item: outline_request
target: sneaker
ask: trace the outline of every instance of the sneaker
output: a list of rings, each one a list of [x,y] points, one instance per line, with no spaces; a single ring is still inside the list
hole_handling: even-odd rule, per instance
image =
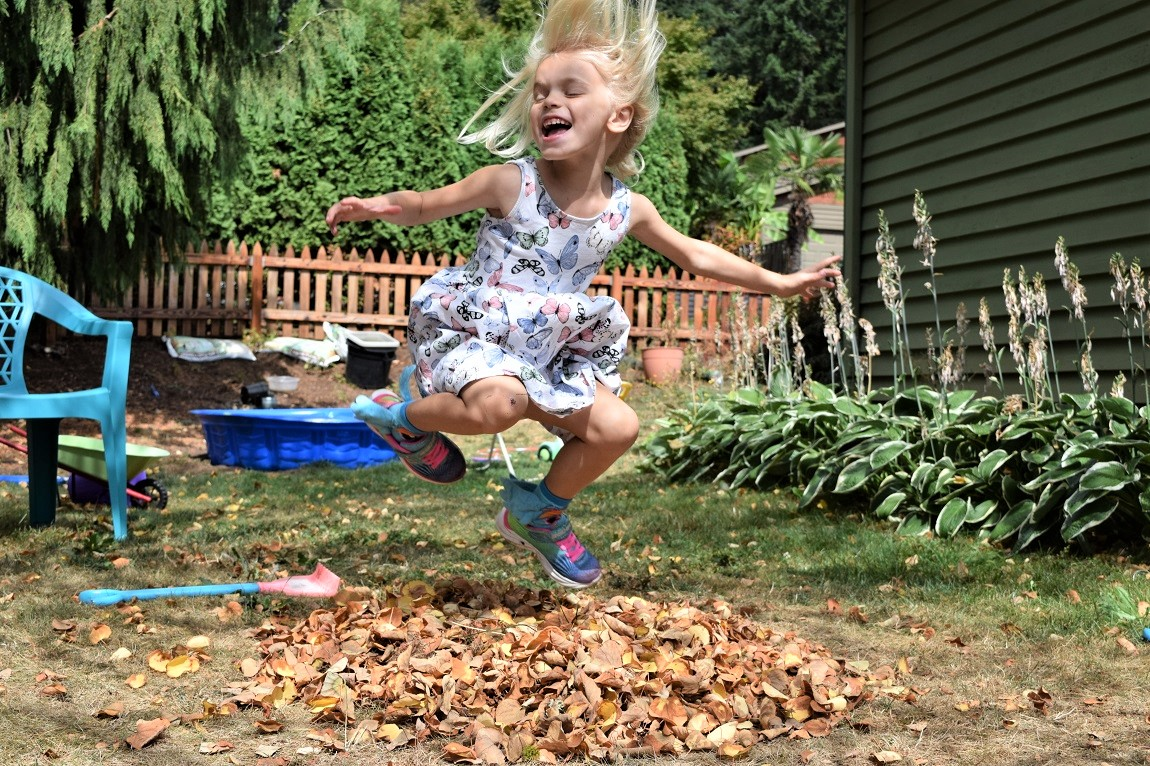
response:
[[[509,477],[503,493],[505,505],[496,516],[496,528],[506,540],[533,553],[553,580],[566,587],[575,589],[584,588],[594,584],[601,578],[601,567],[596,557],[586,550],[574,533],[568,515],[558,509],[542,507],[532,485]]]
[[[363,419],[367,426],[393,448],[407,469],[417,476],[432,483],[447,484],[460,480],[466,472],[466,460],[458,447],[440,432],[434,432],[418,435],[412,434],[400,428],[395,428],[379,419]],[[371,394],[371,401],[386,408],[403,401],[401,397],[387,389],[381,389]]]

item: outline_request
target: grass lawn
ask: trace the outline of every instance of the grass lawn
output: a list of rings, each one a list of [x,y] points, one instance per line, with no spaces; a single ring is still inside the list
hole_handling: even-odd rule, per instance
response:
[[[80,604],[75,594],[90,587],[133,588],[262,580],[310,572],[320,561],[361,594],[403,593],[404,584],[458,578],[494,592],[550,589],[534,559],[503,543],[492,524],[505,467],[498,460],[447,488],[421,483],[395,463],[350,472],[320,465],[278,474],[239,470],[176,457],[156,467],[172,494],[167,509],[134,511],[129,541],[113,542],[106,509],[62,508],[54,528],[31,530],[26,527],[26,490],[10,486],[0,494],[0,748],[12,764],[333,763],[438,763],[448,754],[444,736],[391,750],[385,741],[349,743],[345,726],[313,722],[315,711],[298,698],[268,711],[219,707],[240,688],[265,636],[257,629],[275,615],[288,625],[335,606],[331,601],[259,596],[164,599],[101,609]],[[1150,763],[1150,696],[1141,621],[1120,619],[1109,605],[1119,584],[1137,601],[1150,601],[1146,542],[1132,540],[1129,549],[1086,556],[1057,550],[1020,556],[967,539],[899,538],[888,527],[839,509],[800,515],[794,490],[729,492],[710,485],[666,485],[639,470],[639,447],[572,504],[572,517],[581,538],[602,560],[606,576],[585,595],[601,604],[623,595],[656,605],[729,603],[733,610],[782,635],[792,632],[841,659],[872,668],[890,667],[904,693],[865,700],[825,736],[803,739],[782,736],[744,753],[746,762],[779,764],[976,763]],[[536,479],[548,468],[533,452],[548,436],[535,424],[522,424],[505,435],[519,476]],[[651,434],[655,418],[691,392],[638,386],[631,400]],[[164,719],[173,724],[141,750],[124,744],[142,721]],[[714,762],[716,753],[655,756],[659,762]],[[309,734],[327,728],[340,738],[351,758]],[[465,453],[487,455],[489,438],[462,439]],[[175,656],[192,656],[199,667],[163,668]]]

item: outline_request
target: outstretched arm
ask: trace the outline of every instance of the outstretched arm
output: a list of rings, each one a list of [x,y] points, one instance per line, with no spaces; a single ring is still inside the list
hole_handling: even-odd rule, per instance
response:
[[[338,225],[343,222],[381,220],[400,225],[416,225],[483,208],[500,215],[510,210],[518,197],[520,171],[514,165],[496,165],[479,169],[459,182],[444,187],[422,192],[409,190],[397,191],[369,198],[347,197],[334,204],[327,212],[325,220],[333,234],[338,233]]]
[[[652,203],[642,195],[632,193],[632,222],[630,232],[639,241],[658,252],[689,273],[730,283],[755,291],[786,297],[801,294],[813,297],[819,289],[834,287],[833,278],[841,274],[836,265],[842,256],[834,256],[792,274],[781,274],[764,269],[717,246],[682,234],[665,222]]]

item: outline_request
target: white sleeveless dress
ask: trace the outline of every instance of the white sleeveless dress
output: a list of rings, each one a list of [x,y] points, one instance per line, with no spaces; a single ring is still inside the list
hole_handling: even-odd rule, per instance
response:
[[[532,401],[543,410],[563,417],[593,403],[596,379],[617,394],[622,384],[617,365],[626,351],[629,322],[620,305],[611,297],[589,297],[585,292],[610,250],[622,240],[630,226],[630,189],[613,177],[613,192],[606,210],[594,218],[577,218],[560,211],[541,184],[533,157],[513,161],[521,170],[520,194],[514,207],[503,219],[487,215],[481,223],[475,255],[464,265],[445,268],[428,279],[413,295],[407,339],[415,360],[417,385],[423,395],[442,392],[459,393],[467,384],[483,378],[506,375],[521,379]]]

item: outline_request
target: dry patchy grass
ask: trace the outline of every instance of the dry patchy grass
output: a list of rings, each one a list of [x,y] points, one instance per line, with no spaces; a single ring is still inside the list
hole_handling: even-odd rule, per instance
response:
[[[64,511],[53,529],[28,530],[19,523],[20,489],[1,499],[0,560],[0,751],[14,764],[376,764],[441,764],[444,739],[393,750],[378,742],[356,744],[347,758],[308,736],[308,731],[331,726],[334,738],[350,736],[340,725],[312,723],[312,713],[297,702],[272,711],[284,728],[261,734],[255,724],[266,716],[255,707],[214,715],[245,679],[240,664],[258,655],[259,640],[248,633],[273,613],[290,622],[331,604],[263,597],[238,599],[240,613],[221,611],[229,598],[161,600],[101,610],[79,604],[74,595],[86,588],[119,583],[137,585],[240,581],[308,571],[322,558],[351,585],[381,591],[398,583],[442,575],[512,580],[528,587],[547,587],[530,558],[508,549],[488,529],[501,468],[498,464],[449,493],[428,490],[398,470],[373,469],[364,481],[322,471],[289,486],[285,477],[213,469],[189,457],[176,457],[162,469],[175,491],[169,513],[135,521],[132,541],[113,545],[92,510]],[[970,578],[965,596],[900,591],[885,577],[861,582],[850,579],[850,566],[816,577],[778,564],[785,557],[771,529],[763,526],[754,557],[728,565],[717,550],[663,543],[640,520],[614,511],[612,503],[654,507],[664,501],[675,514],[712,513],[727,506],[741,514],[765,513],[775,500],[769,493],[740,493],[718,501],[710,488],[656,488],[631,457],[615,468],[586,502],[599,511],[590,534],[611,574],[589,593],[601,601],[617,594],[671,602],[719,597],[751,612],[755,620],[778,632],[793,631],[843,658],[897,669],[906,696],[876,695],[825,737],[799,740],[783,737],[757,746],[740,760],[757,764],[874,764],[897,755],[901,763],[951,765],[1016,763],[1150,764],[1150,695],[1145,691],[1147,649],[1128,650],[1088,621],[1060,636],[1037,630],[1030,599],[1003,606],[1004,587]],[[147,667],[149,653],[178,651],[199,635],[210,639],[197,670],[174,677]],[[684,394],[640,387],[634,400],[647,422]],[[142,750],[126,745],[141,720],[177,720]],[[638,763],[715,763],[715,754],[632,758]],[[535,446],[545,435],[527,426],[507,434],[511,447]],[[489,439],[470,439],[463,445],[470,454],[487,453]],[[1111,558],[1114,579],[1127,577],[1130,559]],[[1034,557],[1030,567],[1062,567],[1058,555]],[[542,470],[525,451],[512,457],[526,471]],[[864,521],[827,519],[848,536]],[[769,524],[796,523],[786,511],[770,510]],[[921,578],[935,584],[950,576],[942,565]],[[139,689],[126,683],[136,673],[147,679]],[[123,711],[110,717],[99,713],[120,703]],[[649,525],[665,523],[653,507]],[[131,656],[115,659],[122,646]]]

